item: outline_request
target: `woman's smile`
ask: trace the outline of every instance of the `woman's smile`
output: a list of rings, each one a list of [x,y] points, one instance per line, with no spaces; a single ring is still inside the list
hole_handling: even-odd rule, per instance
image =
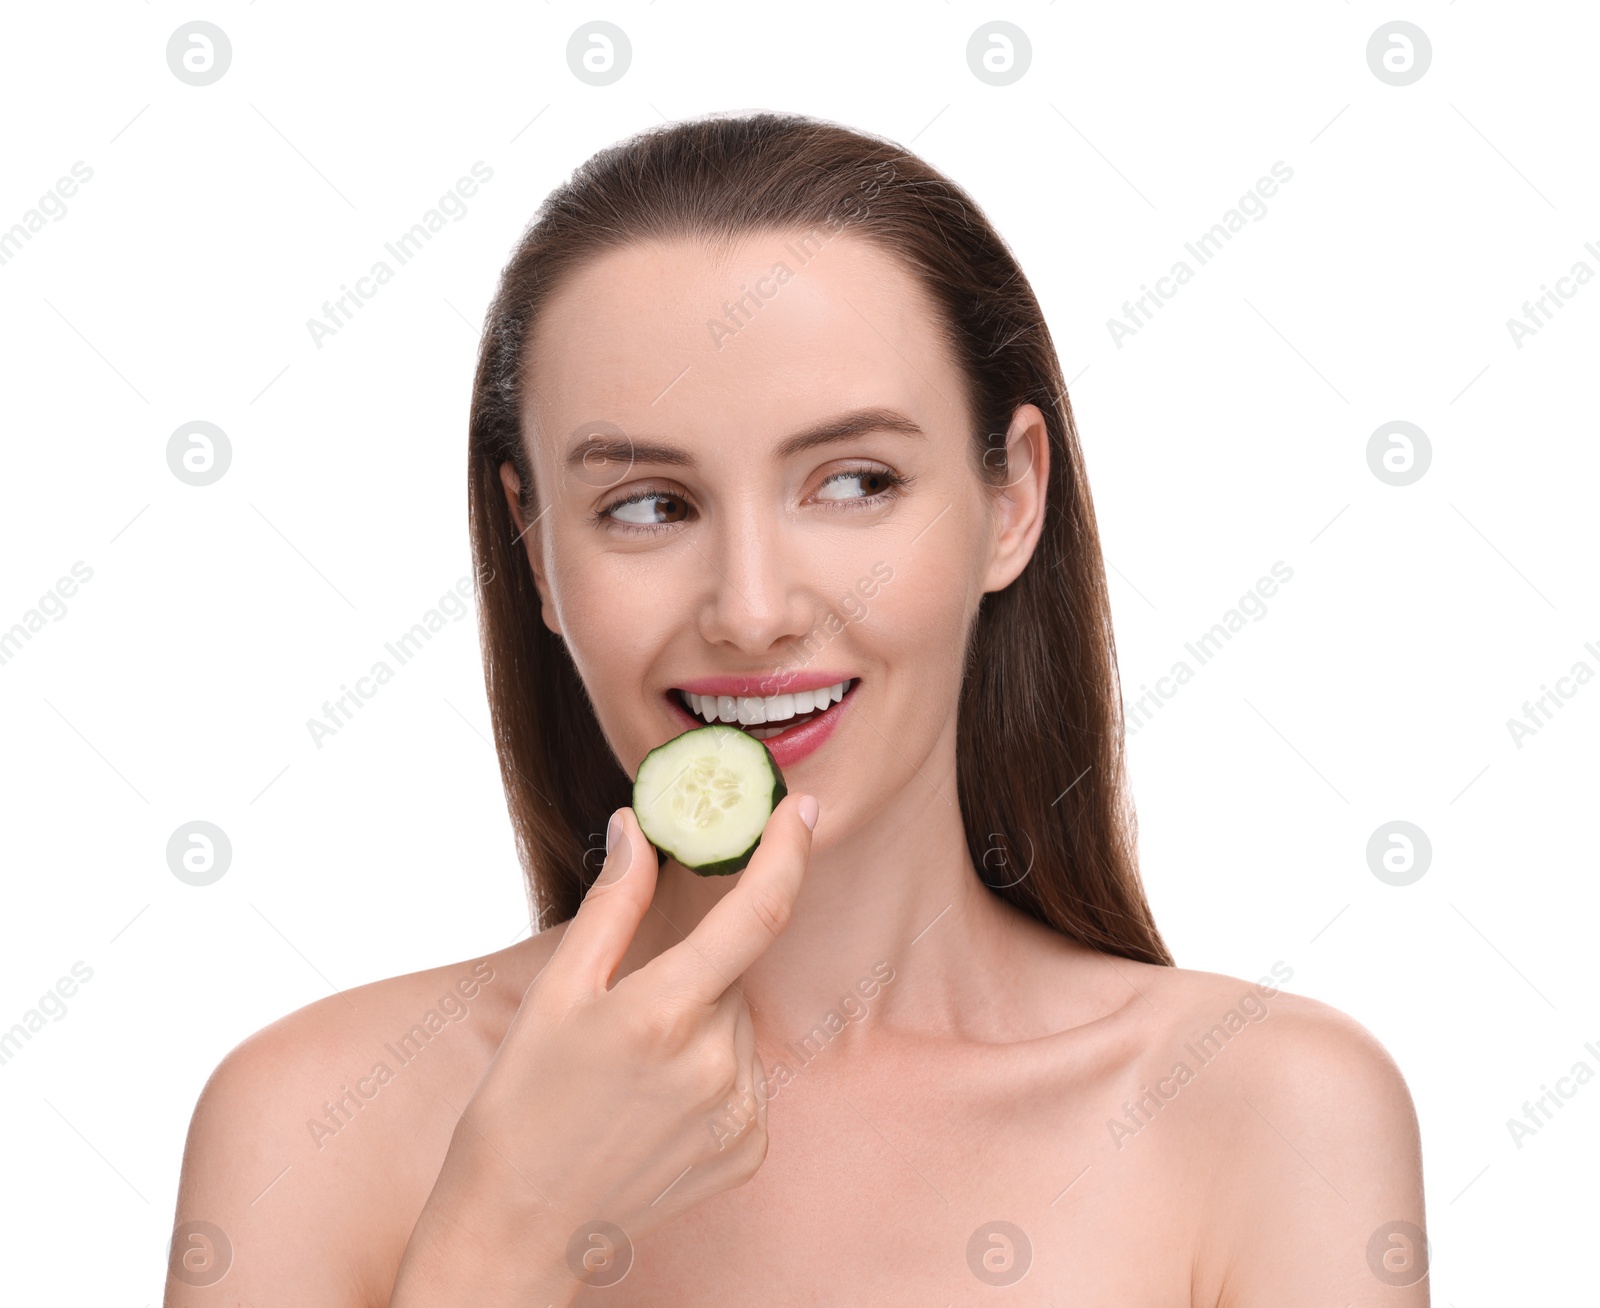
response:
[[[665,697],[671,713],[687,730],[719,721],[739,726],[755,738],[764,741],[781,768],[789,768],[818,749],[833,733],[844,715],[853,705],[861,678],[827,672],[821,673],[777,673],[755,677],[702,677],[666,691]],[[783,693],[764,696],[750,693],[770,686],[784,686]]]

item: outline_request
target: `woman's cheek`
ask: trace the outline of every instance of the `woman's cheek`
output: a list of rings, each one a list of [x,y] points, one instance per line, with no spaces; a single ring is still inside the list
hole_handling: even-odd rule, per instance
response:
[[[884,631],[897,647],[927,659],[931,656],[959,665],[962,653],[961,643],[979,598],[974,574],[976,545],[962,529],[963,525],[954,509],[919,537],[915,545],[885,557],[880,574],[889,578],[879,582],[875,595],[867,604],[875,624],[881,621]]]
[[[550,575],[566,645],[575,664],[599,705],[611,702],[607,689],[615,684],[631,658],[652,647],[649,627],[666,619],[659,584],[653,589],[638,576],[640,569],[614,565],[617,557],[595,556],[585,559],[573,552]]]

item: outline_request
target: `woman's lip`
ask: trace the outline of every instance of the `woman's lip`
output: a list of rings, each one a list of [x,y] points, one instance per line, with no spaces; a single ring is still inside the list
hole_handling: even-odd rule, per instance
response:
[[[787,729],[762,741],[772,753],[780,769],[787,769],[819,748],[833,733],[843,716],[853,704],[859,681],[852,679],[852,683],[841,699],[800,726]],[[676,691],[669,691],[666,696],[670,709],[685,725],[686,729],[712,725],[687,710]]]

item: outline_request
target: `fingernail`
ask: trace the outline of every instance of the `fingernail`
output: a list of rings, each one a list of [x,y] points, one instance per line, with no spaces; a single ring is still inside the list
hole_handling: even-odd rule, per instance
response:
[[[608,856],[621,832],[622,824],[620,817],[620,810],[613,812],[609,820],[606,832],[606,851]]]
[[[799,800],[798,809],[799,815],[809,829],[814,830],[819,814],[819,802],[814,796],[806,795]]]

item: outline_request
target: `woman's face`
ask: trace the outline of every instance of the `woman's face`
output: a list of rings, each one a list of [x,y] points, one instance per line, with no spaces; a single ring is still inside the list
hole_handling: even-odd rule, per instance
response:
[[[1012,425],[1011,486],[997,499],[979,480],[961,376],[934,328],[934,308],[894,257],[848,234],[805,246],[798,235],[760,233],[720,258],[691,240],[634,245],[591,260],[550,301],[531,340],[533,364],[524,424],[536,486],[532,524],[517,513],[516,476],[508,462],[501,472],[543,599],[543,621],[566,641],[608,742],[631,777],[648,750],[730,708],[773,749],[791,790],[821,799],[819,838],[854,828],[907,786],[933,787],[953,802],[954,723],[965,637],[983,593],[1007,585],[1026,562],[1042,521],[1046,449],[1039,410],[1023,405]],[[813,688],[842,681],[848,689],[838,702]],[[678,691],[716,696],[685,703]]]

